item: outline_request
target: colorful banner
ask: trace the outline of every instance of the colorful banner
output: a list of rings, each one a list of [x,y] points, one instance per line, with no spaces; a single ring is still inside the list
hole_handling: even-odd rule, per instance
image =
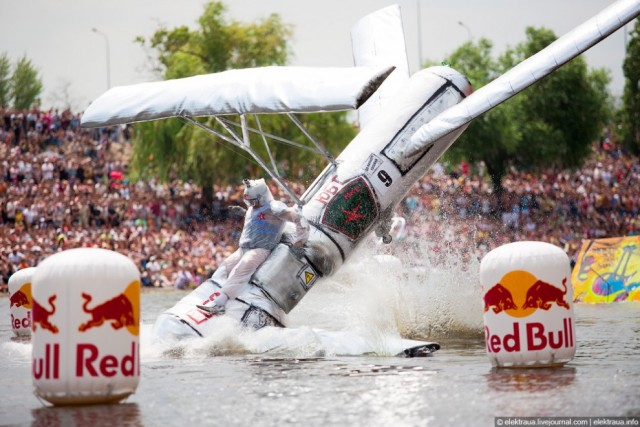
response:
[[[603,303],[631,300],[640,301],[640,236],[585,240],[581,249],[572,273],[572,280],[576,302]]]

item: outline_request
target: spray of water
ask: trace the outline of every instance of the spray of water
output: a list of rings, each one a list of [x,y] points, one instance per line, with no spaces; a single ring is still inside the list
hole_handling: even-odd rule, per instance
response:
[[[479,282],[477,261],[463,261],[459,254],[433,251],[428,243],[406,242],[384,245],[372,240],[363,244],[334,276],[320,280],[286,319],[287,328],[266,328],[256,331],[243,329],[233,320],[224,318],[216,319],[215,332],[203,339],[199,338],[168,345],[159,345],[150,338],[151,329],[142,328],[143,360],[158,357],[207,357],[225,355],[259,354],[274,357],[318,357],[336,355],[351,355],[374,354],[386,356],[395,355],[414,344],[406,340],[431,341],[453,340],[482,337],[482,297]]]
[[[415,242],[383,246],[373,242],[366,242],[333,277],[319,281],[300,304],[290,313],[288,321],[289,327],[305,325],[330,330],[347,330],[371,336],[397,333],[406,338],[421,340],[452,338],[482,337],[482,297],[479,279],[479,264],[478,260],[462,261],[460,255],[455,253],[433,253],[428,242]]]

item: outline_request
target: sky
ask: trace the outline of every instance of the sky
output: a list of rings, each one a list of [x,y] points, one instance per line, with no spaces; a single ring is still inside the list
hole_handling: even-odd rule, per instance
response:
[[[0,0],[0,55],[6,52],[13,63],[26,54],[38,71],[44,84],[43,107],[58,106],[65,98],[71,101],[74,109],[81,110],[110,87],[157,80],[151,73],[145,52],[134,40],[138,35],[148,38],[163,25],[169,28],[185,25],[194,29],[207,1],[199,0],[36,0],[22,1]],[[363,16],[393,3],[401,6],[410,70],[416,71],[420,58],[440,62],[464,42],[485,37],[494,43],[494,57],[525,40],[525,28],[529,26],[550,28],[559,37],[613,3],[613,0],[489,0],[325,0],[312,2],[303,0],[227,0],[227,19],[246,23],[255,21],[276,13],[293,28],[290,65],[305,66],[353,66],[349,29]],[[624,85],[622,66],[625,54],[626,31],[632,30],[630,23],[584,54],[590,67],[609,69],[612,79],[611,92],[618,97],[622,94]]]

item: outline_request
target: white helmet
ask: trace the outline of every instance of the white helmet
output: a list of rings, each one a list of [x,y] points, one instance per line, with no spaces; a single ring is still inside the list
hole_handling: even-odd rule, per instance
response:
[[[274,199],[264,179],[252,180],[244,179],[243,183],[245,187],[243,198],[248,207],[255,206],[257,204],[264,205],[268,203]]]

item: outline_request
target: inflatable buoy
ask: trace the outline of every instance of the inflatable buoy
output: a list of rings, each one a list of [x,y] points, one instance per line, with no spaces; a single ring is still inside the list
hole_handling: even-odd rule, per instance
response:
[[[10,296],[10,306],[11,326],[13,331],[16,336],[27,337],[31,335],[32,313],[32,295],[31,284],[33,275],[36,269],[32,267],[19,270],[12,274],[8,282],[8,288]]]
[[[573,310],[573,292],[571,284],[571,271],[569,258],[563,250],[549,243],[527,241],[507,244],[493,250],[482,259],[480,267],[480,278],[483,290],[484,311],[483,315],[487,352],[492,364],[497,367],[561,366],[572,359],[575,354],[575,324]]]
[[[38,266],[33,278],[33,378],[36,395],[55,405],[66,405],[117,402],[134,392],[139,381],[140,371],[139,353],[140,285],[139,273],[134,263],[128,258],[118,253],[102,249],[82,248],[61,252],[47,258]]]

